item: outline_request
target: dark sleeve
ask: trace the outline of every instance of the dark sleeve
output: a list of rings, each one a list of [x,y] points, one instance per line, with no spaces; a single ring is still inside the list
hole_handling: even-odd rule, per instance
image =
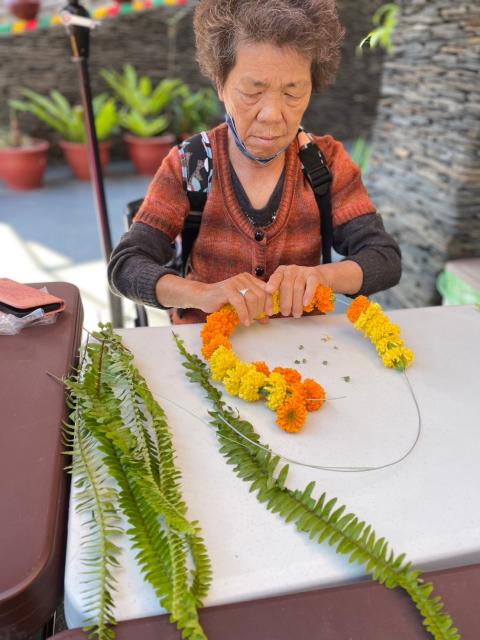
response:
[[[364,295],[368,296],[394,286],[399,282],[401,275],[401,252],[397,243],[390,234],[386,232],[380,215],[373,213],[359,216],[335,228],[333,234],[333,246],[336,251],[347,259],[356,262],[363,270],[363,281],[361,289],[356,295]]]
[[[108,266],[108,281],[113,292],[126,297],[137,303],[165,309],[157,300],[155,292],[155,286],[159,278],[167,274],[179,275],[176,271],[166,266],[174,254],[171,241],[166,234],[146,224],[138,222],[132,225],[127,233],[123,235],[119,243],[113,251]]]

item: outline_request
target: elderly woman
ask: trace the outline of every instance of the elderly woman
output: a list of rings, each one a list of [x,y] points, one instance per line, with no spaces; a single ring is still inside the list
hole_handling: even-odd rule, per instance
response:
[[[333,248],[346,259],[331,264],[321,264],[321,230],[319,208],[298,156],[299,148],[310,139],[299,129],[312,94],[332,84],[339,62],[343,31],[339,23],[334,0],[201,0],[196,8],[195,29],[198,62],[204,74],[213,82],[226,109],[226,122],[207,133],[213,159],[213,173],[198,235],[191,254],[191,271],[185,279],[166,266],[174,239],[181,233],[189,210],[182,169],[181,149],[174,147],[158,169],[134,223],[113,253],[109,267],[109,279],[113,290],[135,301],[155,307],[185,309],[183,321],[197,322],[226,303],[232,304],[245,326],[262,313],[273,314],[272,294],[279,289],[281,298],[281,315],[299,317],[320,283],[340,293],[368,295],[396,284],[401,276],[400,249],[386,232],[361,180],[360,172],[340,143],[328,135],[314,138],[332,174],[331,201],[333,224]]]

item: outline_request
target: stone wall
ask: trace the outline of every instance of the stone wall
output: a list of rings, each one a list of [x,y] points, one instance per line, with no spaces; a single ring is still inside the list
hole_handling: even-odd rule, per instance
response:
[[[191,8],[179,7],[164,7],[151,11],[136,13],[103,22],[92,34],[90,65],[93,93],[106,90],[98,72],[101,67],[112,67],[120,70],[124,62],[131,62],[142,72],[157,80],[169,74],[178,75],[194,86],[205,83],[198,70],[194,57]],[[359,41],[371,28],[371,16],[383,0],[339,0],[339,8],[347,33],[342,65],[336,85],[321,96],[315,96],[305,123],[312,131],[330,133],[343,140],[369,135],[375,118],[383,56],[378,52],[359,58],[355,55],[355,48]],[[8,117],[7,99],[18,95],[18,86],[25,86],[44,93],[55,87],[60,90],[70,99],[78,101],[78,81],[75,66],[70,60],[69,44],[63,28],[58,27],[17,36],[0,37],[0,126],[6,124]],[[55,139],[50,131],[31,116],[21,114],[21,124],[33,135]],[[122,145],[117,144],[117,154],[124,152]]]
[[[370,192],[389,228],[397,238],[402,248],[404,270],[400,285],[379,296],[380,301],[391,307],[424,306],[439,301],[434,283],[446,260],[480,255],[480,3],[463,0],[411,0],[404,3],[401,20],[394,35],[395,51],[385,62],[381,95],[375,129],[371,166],[366,181]]]

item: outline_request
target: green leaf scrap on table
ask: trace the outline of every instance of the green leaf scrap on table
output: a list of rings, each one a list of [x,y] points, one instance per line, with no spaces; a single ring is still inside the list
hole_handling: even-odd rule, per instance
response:
[[[271,511],[278,514],[288,523],[293,522],[297,529],[320,543],[326,541],[340,554],[348,556],[349,562],[355,562],[363,566],[373,579],[389,588],[400,587],[407,592],[424,619],[423,624],[436,640],[461,640],[460,634],[454,626],[451,618],[444,610],[443,602],[439,596],[432,596],[433,585],[424,581],[420,572],[412,567],[403,554],[396,556],[385,538],[378,538],[372,527],[347,510],[344,505],[338,506],[336,497],[329,499],[324,492],[318,499],[312,497],[316,485],[312,481],[303,491],[290,489],[285,485],[289,469],[287,464],[279,468],[281,458],[272,454],[249,422],[244,420],[222,400],[222,393],[211,384],[207,365],[196,356],[187,351],[182,340],[174,334],[177,346],[183,358],[188,377],[201,385],[212,404],[211,423],[215,429],[221,452],[238,476],[250,484],[250,490]]]
[[[180,472],[174,462],[175,452],[165,414],[153,397],[146,383],[132,363],[133,357],[108,325],[100,325],[101,330],[93,335],[96,341],[86,346],[78,376],[65,382],[69,395],[71,425],[66,426],[67,453],[73,456],[71,468],[77,490],[77,511],[91,514],[82,537],[82,562],[88,569],[88,583],[84,594],[86,609],[91,619],[86,629],[100,640],[111,640],[114,636],[114,592],[116,587],[112,571],[118,564],[121,540],[127,535],[132,539],[137,561],[144,576],[154,589],[160,605],[171,614],[170,618],[181,631],[182,637],[192,640],[205,640],[206,636],[199,623],[197,608],[201,606],[211,584],[211,566],[197,521],[188,521],[187,507],[181,495]],[[123,512],[129,524],[126,531],[122,529],[118,511]],[[116,487],[112,488],[111,478],[116,479]]]

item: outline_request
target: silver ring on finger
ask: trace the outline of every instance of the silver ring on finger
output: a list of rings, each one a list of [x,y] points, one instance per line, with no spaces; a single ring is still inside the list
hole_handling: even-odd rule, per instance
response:
[[[244,289],[240,289],[239,292],[242,297],[245,297],[247,293],[250,290],[247,288],[242,288]]]

